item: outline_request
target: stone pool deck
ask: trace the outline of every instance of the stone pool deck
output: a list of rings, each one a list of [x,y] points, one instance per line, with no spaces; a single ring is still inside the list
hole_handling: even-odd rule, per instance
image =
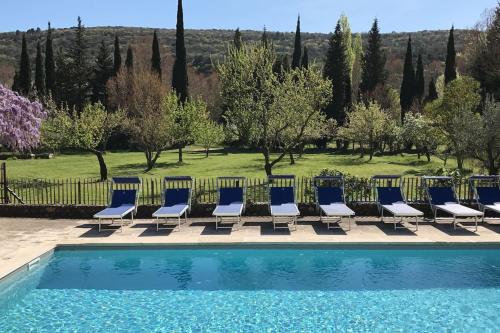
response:
[[[376,244],[399,243],[397,244],[440,243],[500,243],[500,225],[480,224],[477,232],[461,229],[454,230],[452,226],[444,223],[438,225],[428,222],[419,224],[419,230],[415,232],[405,229],[394,230],[392,224],[382,224],[378,218],[357,218],[350,231],[334,230],[327,230],[326,225],[321,224],[313,217],[300,219],[296,231],[279,230],[274,231],[269,218],[248,217],[243,219],[244,225],[238,230],[216,230],[212,219],[192,219],[178,231],[166,228],[156,232],[156,225],[149,220],[136,220],[133,226],[125,226],[122,233],[118,227],[104,227],[100,234],[93,220],[63,220],[0,218],[0,279],[59,245],[159,245],[192,244],[283,243],[308,243],[341,244],[353,243]]]

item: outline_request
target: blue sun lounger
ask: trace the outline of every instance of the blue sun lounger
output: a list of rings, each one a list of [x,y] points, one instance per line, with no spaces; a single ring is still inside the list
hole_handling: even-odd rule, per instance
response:
[[[176,219],[178,229],[180,230],[182,221],[181,218],[184,214],[184,222],[187,223],[187,214],[191,208],[192,185],[193,181],[191,177],[187,176],[178,176],[174,177],[165,177],[163,182],[164,186],[162,205],[158,210],[153,213],[153,217],[156,218],[157,230],[158,232],[160,221],[162,218],[166,224],[169,218],[172,219]]]
[[[221,229],[232,229],[235,224],[238,229],[241,223],[241,217],[245,209],[246,183],[246,177],[217,177],[217,204],[215,210],[212,212],[215,219],[216,230]],[[231,226],[224,226],[224,224],[231,224]]]
[[[375,189],[375,195],[379,212],[382,222],[384,222],[384,211],[386,211],[393,216],[392,221],[394,225],[394,229],[413,229],[410,227],[403,224],[404,218],[415,218],[415,225],[414,230],[418,232],[418,218],[424,216],[424,213],[408,205],[403,192],[404,181],[400,175],[376,175],[371,178],[372,188]],[[400,218],[399,222],[396,218]]]
[[[290,223],[293,227],[293,230],[296,230],[297,218],[300,214],[300,213],[295,200],[295,176],[291,175],[278,175],[276,176],[268,176],[269,203],[269,207],[272,218],[273,226],[274,230],[279,229],[289,229]],[[283,227],[277,225],[287,223],[287,226]]]
[[[130,213],[131,217],[131,223],[133,223],[134,214],[137,214],[137,204],[139,192],[142,183],[140,178],[136,177],[112,177],[112,185],[110,189],[110,193],[111,201],[107,208],[95,214],[93,217],[99,221],[99,233],[101,230],[101,224],[102,220],[111,220],[112,225],[115,219],[120,219],[120,226],[123,231],[123,218]]]
[[[469,178],[470,189],[473,193],[474,200],[477,204],[479,209],[483,212],[483,222],[487,222],[490,220],[499,220],[499,218],[484,218],[486,211],[492,211],[493,213],[500,214],[500,176],[473,176]]]
[[[313,183],[315,192],[316,204],[320,214],[320,221],[327,224],[327,229],[342,229],[342,219],[346,217],[348,220],[348,232],[351,228],[351,222],[354,215],[355,217],[355,212],[346,205],[344,191],[344,176],[318,176],[313,179]],[[331,227],[330,223],[338,223],[338,226]]]
[[[437,222],[437,212],[442,211],[452,216],[454,229],[458,226],[464,229],[471,229],[457,222],[457,218],[473,218],[475,223],[474,232],[476,232],[478,228],[477,218],[483,216],[482,212],[461,205],[454,189],[454,182],[452,177],[435,176],[433,177],[422,177],[422,183],[426,190],[427,196],[431,209],[434,214],[434,222]]]

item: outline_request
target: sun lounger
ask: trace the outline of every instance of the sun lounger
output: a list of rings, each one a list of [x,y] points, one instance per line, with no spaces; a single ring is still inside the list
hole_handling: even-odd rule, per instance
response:
[[[320,213],[320,221],[327,224],[327,229],[341,228],[342,218],[348,218],[348,230],[351,230],[351,221],[354,215],[355,217],[355,212],[348,207],[345,202],[344,187],[344,180],[342,176],[326,176],[322,177],[315,177],[313,181],[315,192],[316,204]],[[339,226],[330,226],[331,223],[338,223]]]
[[[274,230],[279,229],[290,229],[289,224],[293,225],[293,230],[296,230],[297,218],[300,214],[300,213],[295,201],[295,176],[282,175],[280,176],[268,176],[269,198],[269,207],[272,218],[273,226]],[[278,225],[287,223],[287,226],[283,227]]]
[[[184,214],[184,222],[187,223],[187,214],[191,207],[192,183],[192,178],[188,176],[179,176],[175,177],[164,177],[164,185],[162,205],[157,211],[153,213],[153,217],[156,218],[157,230],[158,232],[161,219],[168,223],[168,219],[177,219],[177,226],[180,231],[182,221],[181,218]]]
[[[387,211],[393,218],[394,229],[403,228],[407,230],[408,226],[399,227],[398,225],[403,225],[404,218],[415,218],[415,231],[418,231],[418,218],[423,217],[424,213],[408,205],[403,193],[403,180],[401,176],[393,175],[389,176],[385,175],[380,175],[378,176],[373,176],[371,180],[372,186],[375,190],[375,194],[377,205],[382,221],[384,221],[384,212]],[[400,218],[399,222],[396,218]]]
[[[482,212],[469,208],[460,204],[460,202],[455,192],[453,179],[449,177],[436,176],[438,177],[422,177],[422,182],[426,190],[430,206],[434,214],[434,221],[437,222],[437,212],[442,211],[452,216],[454,229],[456,229],[457,225],[465,229],[471,229],[457,223],[457,218],[473,218],[475,223],[474,232],[476,232],[478,227],[477,218],[483,216]]]
[[[139,191],[141,183],[141,179],[137,177],[114,177],[112,180],[112,185],[110,189],[111,193],[110,192],[111,201],[107,208],[95,214],[93,217],[99,220],[99,233],[101,230],[101,224],[102,220],[111,220],[113,225],[115,219],[120,219],[120,229],[123,230],[123,218],[130,213],[131,217],[131,223],[133,223],[133,218],[137,211],[137,203]]]
[[[216,230],[221,229],[232,229],[235,223],[237,227],[241,224],[241,217],[244,211],[245,205],[246,183],[246,179],[243,177],[217,177],[217,205],[213,213],[215,217]],[[228,223],[232,225],[228,227],[223,225]]]
[[[486,211],[490,211],[497,214],[500,214],[500,176],[473,176],[469,178],[470,187],[473,193],[474,199],[477,203],[478,207],[483,213],[483,222],[487,222],[491,220],[499,220],[499,218],[485,218]]]

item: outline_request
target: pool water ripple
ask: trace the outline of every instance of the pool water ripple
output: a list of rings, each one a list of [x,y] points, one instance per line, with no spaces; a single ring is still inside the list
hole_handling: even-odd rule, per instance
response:
[[[496,249],[474,250],[355,250],[209,249],[130,250],[58,250],[47,263],[15,280],[0,283],[0,332],[309,332],[499,332],[500,325],[500,251]]]

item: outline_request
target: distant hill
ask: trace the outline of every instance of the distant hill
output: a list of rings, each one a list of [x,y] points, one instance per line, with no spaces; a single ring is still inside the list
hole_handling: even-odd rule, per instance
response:
[[[212,62],[222,59],[228,45],[233,39],[234,31],[228,30],[186,30],[186,44],[189,60],[194,68],[203,73],[209,73],[212,69]],[[96,27],[87,29],[90,50],[94,55],[102,38],[112,47],[115,33],[119,36],[122,49],[122,57],[125,57],[127,44],[132,44],[137,52],[142,52],[146,54],[150,52],[153,29],[149,28],[115,27]],[[411,33],[415,55],[422,53],[426,69],[427,76],[441,73],[446,52],[448,31],[422,31]],[[388,60],[387,66],[389,73],[389,84],[397,88],[401,79],[405,51],[409,33],[390,33],[381,35]],[[0,33],[0,82],[10,85],[19,57],[21,44],[22,32],[17,32]],[[325,56],[329,35],[321,33],[302,33],[302,43],[308,47],[310,60],[322,63]],[[290,32],[268,32],[278,52],[292,54],[294,33]],[[36,47],[36,42],[40,40],[44,49],[46,31],[30,29],[27,33],[27,39],[33,67]],[[175,45],[175,29],[158,29],[159,39],[164,53],[172,52]],[[67,46],[72,36],[72,29],[56,29],[53,34],[55,50]],[[260,40],[262,32],[258,31],[242,31],[244,42],[254,42]],[[467,30],[456,30],[455,38],[458,54],[462,51]],[[365,33],[362,40],[366,43]]]

